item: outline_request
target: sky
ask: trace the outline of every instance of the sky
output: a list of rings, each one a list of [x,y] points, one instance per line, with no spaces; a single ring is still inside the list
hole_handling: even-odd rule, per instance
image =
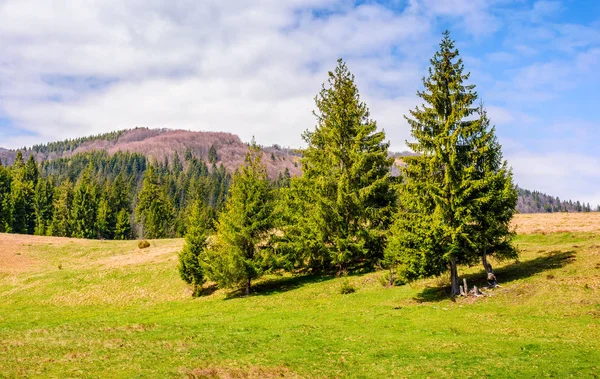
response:
[[[171,0],[0,0],[0,147],[13,148],[139,126],[143,127],[232,132],[249,142],[253,135],[261,145],[303,146],[302,131],[314,128],[314,97],[340,57],[354,74],[362,97],[380,128],[384,129],[394,151],[404,151],[411,132],[403,116],[421,102],[416,95],[444,30],[449,29],[496,131],[518,186],[562,197],[600,205],[600,95],[600,2],[593,0],[530,1],[522,0],[422,0],[394,1],[300,0]]]

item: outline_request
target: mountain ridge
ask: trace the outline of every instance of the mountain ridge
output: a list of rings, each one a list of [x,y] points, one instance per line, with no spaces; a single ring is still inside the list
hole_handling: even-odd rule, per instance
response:
[[[0,147],[0,160],[3,165],[12,165],[18,150],[22,151],[25,158],[32,154],[37,161],[71,157],[77,154],[101,149],[112,155],[119,151],[137,153],[147,156],[151,160],[161,162],[172,159],[176,152],[182,158],[188,151],[207,162],[212,161],[208,154],[213,146],[216,152],[216,165],[222,164],[231,173],[243,163],[248,147],[237,135],[225,132],[201,131],[193,131],[178,129],[152,129],[139,127],[132,129],[120,130],[102,134],[35,145],[24,149],[7,149]],[[564,201],[541,192],[519,188],[519,197],[517,208],[520,213],[583,212],[592,211],[590,205],[568,200]],[[302,175],[299,160],[302,154],[293,148],[273,145],[263,147],[263,162],[266,166],[268,175],[273,180],[287,169],[292,177]],[[412,152],[389,152],[395,160],[391,175],[399,175],[399,168],[402,164],[402,157],[416,154]]]

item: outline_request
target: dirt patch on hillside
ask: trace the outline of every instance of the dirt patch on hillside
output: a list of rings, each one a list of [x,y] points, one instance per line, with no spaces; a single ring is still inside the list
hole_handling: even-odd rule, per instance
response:
[[[517,234],[539,234],[563,232],[585,232],[600,233],[600,212],[591,212],[589,213],[555,213],[533,214],[518,214],[513,218],[512,225],[516,227]]]
[[[152,247],[144,249],[134,249],[124,254],[107,257],[96,262],[94,264],[102,265],[108,267],[122,267],[130,265],[136,265],[148,263],[154,263],[163,262],[176,259],[177,258],[177,254],[181,249],[183,243],[164,247]]]
[[[52,245],[63,245],[73,240],[68,238],[24,235],[0,233],[0,273],[7,273],[12,274],[31,270],[37,268],[40,262],[28,255],[28,247],[41,244]]]

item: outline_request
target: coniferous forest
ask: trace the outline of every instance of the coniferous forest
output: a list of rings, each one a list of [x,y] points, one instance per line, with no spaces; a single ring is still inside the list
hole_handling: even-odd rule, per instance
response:
[[[232,174],[222,165],[217,165],[217,152],[212,146],[206,162],[189,151],[158,162],[138,153],[98,150],[36,162],[32,154],[25,160],[19,150],[12,166],[0,167],[0,232],[100,239],[115,239],[185,237],[185,246],[179,257],[179,272],[198,295],[207,279],[223,287],[241,288],[250,293],[253,280],[272,272],[342,273],[385,267],[391,284],[450,271],[453,295],[459,295],[458,265],[482,262],[490,285],[496,285],[496,277],[487,257],[516,258],[510,221],[516,210],[518,193],[496,135],[450,35],[446,32],[430,64],[429,72],[417,94],[423,103],[406,114],[412,136],[409,146],[416,155],[406,156],[399,176],[391,176],[394,159],[388,155],[389,143],[360,96],[353,74],[341,59],[316,96],[316,126],[302,135],[307,147],[301,151],[302,176],[291,176],[289,170],[270,180],[258,144],[251,142],[244,164]],[[75,148],[87,140],[83,139],[34,146],[33,151],[48,153]],[[569,209],[558,200],[551,208],[535,203],[543,211]],[[120,131],[96,138],[118,139]],[[586,206],[570,204],[586,211]],[[532,196],[539,203],[540,193]]]

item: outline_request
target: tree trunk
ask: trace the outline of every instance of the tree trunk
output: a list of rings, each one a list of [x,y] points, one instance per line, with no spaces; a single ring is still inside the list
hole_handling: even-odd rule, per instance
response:
[[[458,275],[457,270],[456,256],[452,256],[450,259],[451,282],[451,297],[455,297],[459,295],[460,295],[460,288]]]
[[[251,279],[249,278],[248,277],[245,288],[245,293],[246,295],[250,295],[251,285]]]
[[[487,261],[487,255],[486,250],[484,247],[482,258],[482,263],[487,274],[487,280],[489,287],[493,288],[497,286],[497,282],[496,277],[493,271],[492,265]]]

